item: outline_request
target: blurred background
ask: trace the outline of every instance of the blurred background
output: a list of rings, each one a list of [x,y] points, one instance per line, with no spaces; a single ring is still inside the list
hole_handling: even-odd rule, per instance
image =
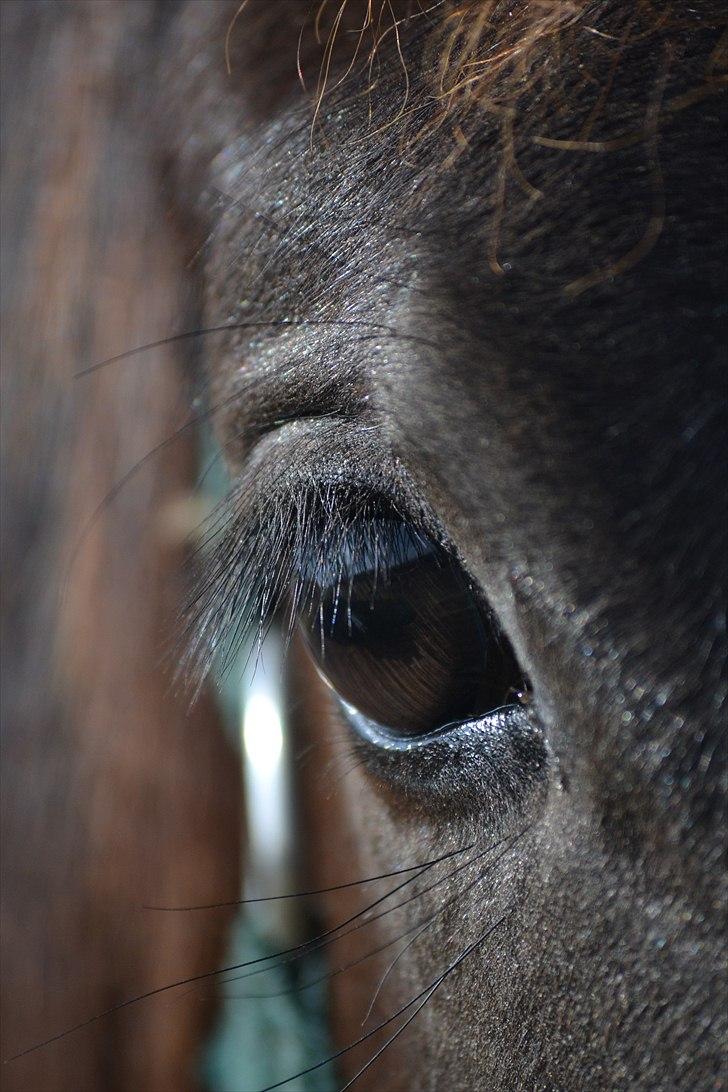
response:
[[[3,0],[2,17],[2,1059],[8,1058],[149,990],[298,942],[306,923],[284,911],[242,919],[234,903],[240,898],[247,813],[252,822],[246,894],[259,894],[293,881],[284,703],[275,635],[266,648],[267,669],[244,675],[242,661],[220,690],[205,692],[193,707],[172,681],[180,637],[178,619],[188,593],[185,565],[199,522],[225,486],[213,473],[198,481],[210,454],[193,423],[190,343],[164,345],[81,375],[77,374],[110,357],[196,325],[198,307],[187,241],[161,183],[147,114],[160,38],[177,5],[143,0]],[[118,1010],[3,1067],[2,1086],[10,1092],[73,1092],[252,1088],[289,1074],[324,1051],[321,990],[290,996],[291,977],[285,969],[264,978],[268,999],[236,1005],[243,984],[220,985],[216,977]],[[147,908],[227,903],[207,911],[174,912]],[[328,1078],[321,1073],[289,1087],[328,1089]]]
[[[182,425],[189,413],[181,353],[164,348],[81,379],[78,370],[185,325],[194,298],[184,276],[184,254],[153,175],[138,93],[153,68],[156,4],[46,2],[2,3],[2,288],[3,598],[2,823],[3,1059],[143,990],[219,966],[225,953],[226,916],[146,913],[143,903],[202,902],[238,898],[241,849],[240,763],[208,696],[189,714],[187,699],[170,690],[170,655],[185,591],[182,577],[188,509],[196,473],[195,437],[184,433],[109,497],[134,464]],[[199,1049],[215,1015],[209,987],[115,1016],[5,1067],[2,1085],[12,1090],[182,1089],[194,1086]]]

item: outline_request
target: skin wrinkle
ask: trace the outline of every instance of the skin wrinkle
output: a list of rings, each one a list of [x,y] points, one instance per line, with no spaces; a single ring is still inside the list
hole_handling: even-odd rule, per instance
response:
[[[486,952],[475,954],[437,992],[388,1059],[374,1067],[371,1087],[396,1088],[398,1067],[416,1088],[719,1088],[725,1031],[723,925],[725,877],[716,864],[726,844],[720,822],[725,806],[722,664],[725,650],[714,623],[717,589],[725,589],[725,523],[719,502],[723,349],[720,316],[724,246],[717,222],[722,196],[724,103],[708,98],[675,116],[659,138],[666,212],[660,238],[638,264],[574,297],[564,287],[609,266],[640,239],[653,197],[644,147],[631,145],[595,156],[536,146],[529,138],[544,119],[538,98],[514,138],[523,176],[544,195],[536,201],[510,184],[499,230],[500,276],[488,266],[502,130],[486,112],[451,171],[443,172],[443,140],[422,141],[403,158],[401,130],[381,129],[376,140],[360,141],[368,107],[355,73],[322,104],[322,141],[310,146],[304,108],[291,90],[252,122],[244,88],[222,82],[209,31],[195,4],[182,21],[176,55],[195,59],[168,89],[185,104],[175,178],[207,236],[208,317],[287,316],[312,319],[312,327],[250,339],[243,331],[208,361],[214,400],[260,375],[263,422],[291,395],[304,410],[345,406],[354,390],[354,422],[375,428],[370,441],[342,460],[342,471],[370,484],[401,467],[483,588],[530,679],[555,764],[543,797],[533,804],[533,829],[484,891],[465,894],[397,964],[387,985],[389,1011],[416,994],[508,905],[517,907]],[[358,767],[336,787],[363,876],[386,862],[449,851],[466,835],[480,843],[492,833],[484,817],[429,814]],[[643,125],[659,66],[647,41],[629,52],[601,109],[605,133]],[[559,78],[567,106],[553,120],[553,139],[569,139],[590,119],[591,103],[580,101],[580,64],[598,60],[594,35],[580,39],[578,59],[562,57]],[[210,166],[217,186],[223,164],[231,205],[222,217],[205,219],[204,178]],[[334,427],[312,437],[307,457],[328,465],[343,457]],[[342,727],[326,696],[314,699],[316,739]],[[367,340],[321,324],[325,319],[375,322],[385,329]],[[713,43],[685,34],[684,64],[700,71]],[[383,55],[382,97],[399,62],[395,49]],[[666,97],[673,98],[689,81],[683,71],[667,75]],[[414,922],[405,908],[381,929],[405,928]],[[332,823],[320,851],[337,855],[336,826]],[[277,226],[262,231],[256,212],[268,210]],[[275,458],[261,474],[277,475]]]

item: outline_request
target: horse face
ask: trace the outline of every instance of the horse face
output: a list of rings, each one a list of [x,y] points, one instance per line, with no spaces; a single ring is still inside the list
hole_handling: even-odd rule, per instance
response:
[[[714,497],[719,492],[722,243],[715,230],[721,190],[720,110],[715,96],[697,94],[712,45],[703,25],[676,40],[663,23],[640,31],[612,4],[595,27],[580,14],[561,53],[550,33],[530,43],[522,67],[484,90],[481,101],[443,109],[427,77],[428,35],[414,18],[399,24],[365,71],[336,59],[313,124],[287,68],[300,26],[259,13],[230,32],[232,77],[227,81],[208,51],[231,14],[192,7],[180,24],[180,47],[194,62],[172,80],[180,147],[177,177],[212,233],[207,262],[208,318],[242,324],[231,348],[210,352],[209,379],[215,400],[224,403],[219,434],[235,473],[256,472],[255,490],[279,492],[281,507],[299,505],[306,490],[366,499],[355,516],[362,536],[392,515],[445,546],[508,645],[530,695],[520,722],[488,716],[407,749],[361,739],[338,700],[303,668],[310,734],[325,756],[342,734],[360,761],[338,783],[319,853],[331,862],[345,852],[373,874],[399,861],[447,857],[431,890],[379,923],[384,941],[426,925],[387,979],[392,999],[427,998],[407,1036],[392,1045],[386,1087],[681,1087],[711,1087],[719,1068],[721,883],[715,871],[721,844],[719,629],[714,598],[723,583],[724,520]],[[426,617],[444,658],[476,638],[441,606]],[[384,721],[403,678],[376,676],[371,717]],[[508,34],[505,14],[493,13],[495,42]],[[420,576],[398,593],[409,608]],[[408,691],[415,707],[424,694],[422,680]],[[352,648],[343,648],[343,670],[351,675]],[[331,535],[323,549],[343,549]]]

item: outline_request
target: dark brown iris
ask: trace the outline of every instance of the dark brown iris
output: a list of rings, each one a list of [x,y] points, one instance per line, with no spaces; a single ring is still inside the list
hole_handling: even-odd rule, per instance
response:
[[[457,561],[435,545],[424,542],[420,536],[408,538],[407,526],[389,522],[378,532],[376,565],[369,551],[329,586],[317,585],[312,610],[303,616],[303,629],[319,669],[338,695],[368,718],[402,736],[416,736],[436,730],[449,723],[477,718],[514,699],[524,682],[513,656]]]

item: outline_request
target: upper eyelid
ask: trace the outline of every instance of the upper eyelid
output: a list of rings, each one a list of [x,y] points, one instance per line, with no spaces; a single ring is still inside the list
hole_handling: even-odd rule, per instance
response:
[[[260,336],[245,345],[239,345],[215,361],[214,373],[210,377],[216,400],[225,409],[219,419],[219,429],[231,461],[240,466],[259,438],[282,424],[298,419],[335,416],[353,420],[367,411],[369,386],[363,363],[342,363],[344,356],[336,354],[330,342],[318,345],[317,340],[305,326],[293,326],[277,329],[272,336]]]
[[[326,493],[330,504],[342,493],[375,499],[390,506],[398,517],[424,533],[459,560],[465,569],[469,571],[459,550],[401,461],[392,454],[384,428],[374,420],[322,414],[306,418],[297,414],[282,424],[266,428],[259,424],[239,473],[235,476],[227,501],[232,516],[247,528],[261,507],[276,505],[281,511]],[[331,518],[335,521],[337,512],[331,511]]]
[[[231,462],[240,468],[260,439],[288,424],[306,420],[331,419],[354,422],[366,405],[366,395],[359,391],[355,397],[350,386],[346,393],[339,390],[338,383],[334,380],[306,388],[305,384],[287,381],[278,375],[254,373],[246,375],[238,373],[229,384],[221,401],[225,408],[219,430]]]
[[[243,329],[239,333],[242,341],[217,358],[210,380],[221,415],[217,419],[229,461],[239,468],[259,438],[282,424],[301,418],[336,416],[351,421],[375,415],[372,399],[371,352],[363,347],[372,340],[390,336],[429,345],[426,339],[363,320],[272,323],[267,331],[256,328],[255,336],[246,342]],[[337,343],[336,330],[344,340]]]
[[[257,418],[249,428],[246,445],[246,457],[234,482],[234,489],[243,494],[276,485],[282,491],[304,488],[308,481],[313,488],[325,485],[334,478],[346,478],[354,485],[357,479],[368,483],[371,471],[385,473],[386,458],[383,445],[378,441],[379,428],[335,412],[306,414],[297,407],[286,416],[264,420]]]
[[[370,428],[358,429],[354,424],[326,419],[299,420],[265,436],[256,446],[227,497],[210,521],[210,549],[200,554],[203,561],[199,590],[186,612],[186,628],[190,638],[187,656],[180,662],[180,675],[203,679],[220,644],[238,647],[259,627],[263,631],[294,577],[297,550],[319,548],[330,532],[339,530],[350,516],[340,507],[345,489],[360,495],[362,507],[376,495],[386,495],[386,481],[393,483],[396,473],[391,461],[387,469],[383,449]],[[342,461],[350,463],[350,473],[342,480]],[[233,661],[223,652],[223,667]]]

